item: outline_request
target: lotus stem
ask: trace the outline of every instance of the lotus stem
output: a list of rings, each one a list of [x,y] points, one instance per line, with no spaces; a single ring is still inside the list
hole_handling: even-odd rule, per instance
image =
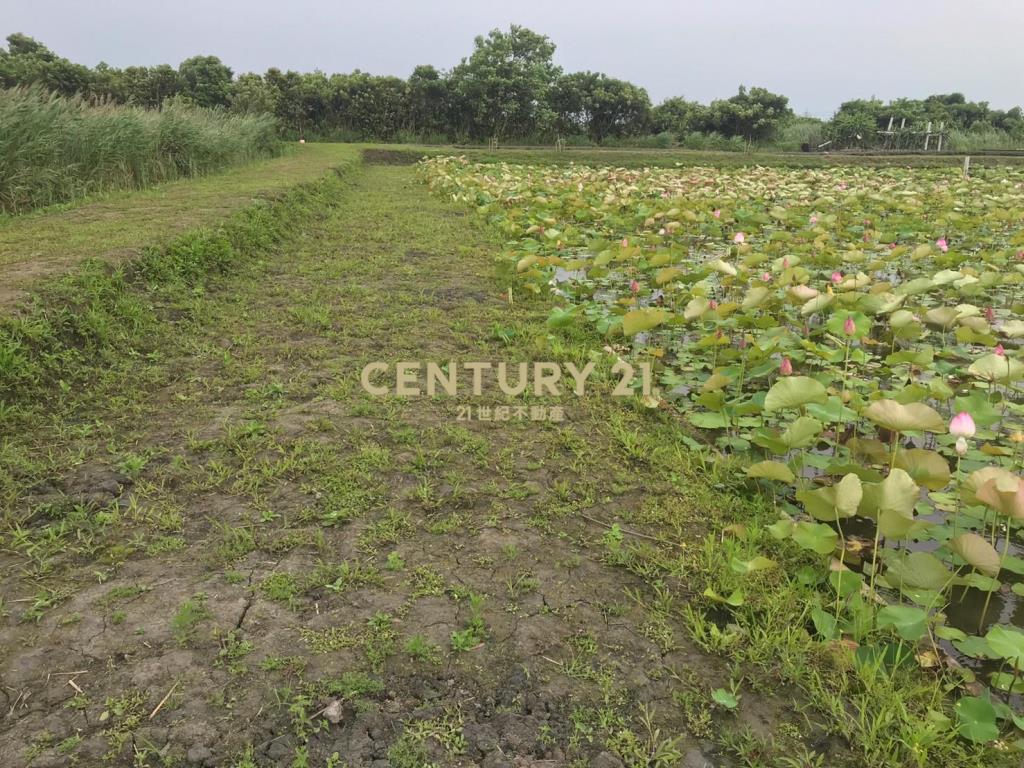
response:
[[[875,593],[875,580],[877,572],[877,563],[880,534],[880,520],[876,518],[875,525],[874,541],[872,553],[872,569],[870,583],[870,589],[873,595]]]
[[[848,338],[845,345],[845,353],[842,390],[840,398],[840,404],[839,421],[835,436],[833,457],[838,457],[839,442],[841,434],[845,426],[845,422],[843,410],[845,407],[844,396],[847,390],[848,373],[848,369],[850,353],[850,342]]]
[[[988,590],[979,622],[978,633],[980,635],[984,625],[993,590]],[[1008,553],[1010,536],[1009,535],[1009,529],[1008,527],[1006,536],[1004,538],[1004,543],[1002,555],[1004,561]]]
[[[955,484],[957,493],[955,499],[954,513],[953,518],[952,535],[957,536],[957,529],[960,504],[960,497],[959,493],[961,481],[961,462],[962,458],[958,452],[955,476]]]
[[[839,579],[839,587],[836,591],[835,615],[837,626],[839,621],[840,601],[841,589],[843,581],[842,575],[844,566],[846,547],[845,535],[843,531],[840,518],[837,513],[836,520],[836,526],[838,530],[840,538],[840,556],[839,560],[840,566],[838,573],[840,574]]]

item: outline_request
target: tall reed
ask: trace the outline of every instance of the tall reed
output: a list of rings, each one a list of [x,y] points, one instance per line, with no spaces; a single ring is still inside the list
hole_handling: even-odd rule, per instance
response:
[[[163,181],[200,174],[274,155],[280,151],[276,122],[270,115],[237,115],[218,110],[207,110],[172,102],[159,111],[112,104],[91,104],[80,98],[65,98],[35,86],[0,90],[0,212],[16,213],[98,192],[140,188]]]

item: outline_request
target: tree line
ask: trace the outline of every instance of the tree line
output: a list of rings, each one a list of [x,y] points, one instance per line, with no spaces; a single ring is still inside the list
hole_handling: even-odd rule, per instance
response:
[[[135,66],[118,69],[102,63],[92,68],[65,59],[30,37],[17,33],[7,37],[7,50],[0,48],[0,85],[7,87],[36,83],[63,95],[80,94],[90,99],[158,108],[170,99],[247,114],[273,113],[287,136],[332,139],[414,140],[458,142],[575,140],[598,143],[626,142],[655,135],[663,143],[711,137],[738,144],[778,142],[783,132],[809,146],[830,141],[837,146],[873,146],[891,117],[916,125],[930,119],[954,131],[996,132],[1024,142],[1024,118],[1019,107],[1007,111],[990,109],[986,102],[970,102],[960,93],[884,102],[875,99],[844,102],[830,121],[795,117],[786,97],[763,88],[739,88],[735,95],[705,104],[675,96],[653,106],[645,88],[598,72],[565,72],[553,62],[555,47],[549,38],[518,25],[475,38],[473,51],[451,70],[441,71],[431,65],[418,65],[407,79],[355,71],[347,74],[302,73],[271,68],[264,73],[235,74],[216,55],[193,56],[177,65]]]

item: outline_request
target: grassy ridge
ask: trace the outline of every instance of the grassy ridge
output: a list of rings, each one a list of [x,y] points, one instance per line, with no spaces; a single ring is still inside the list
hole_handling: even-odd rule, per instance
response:
[[[17,213],[107,190],[143,188],[159,182],[191,176],[274,155],[279,152],[275,120],[269,116],[242,116],[172,104],[160,111],[114,105],[91,106],[80,98],[64,98],[34,86],[0,91],[0,212]]]
[[[216,225],[233,213],[253,204],[254,199],[273,199],[296,184],[318,180],[333,167],[343,166],[359,156],[356,148],[350,146],[309,144],[292,148],[282,156],[241,166],[200,178],[184,179],[138,191],[113,192],[56,210],[48,208],[16,216],[0,217],[0,312],[13,305],[37,282],[73,270],[81,261],[91,258],[120,263],[137,256],[147,244],[164,243],[193,229]]]
[[[0,318],[0,427],[11,427],[30,410],[50,408],[73,388],[85,387],[102,369],[123,376],[134,358],[159,351],[151,341],[167,307],[188,307],[191,301],[201,301],[206,282],[228,273],[238,261],[258,258],[336,199],[338,188],[350,168],[341,165],[333,174],[311,183],[300,183],[273,200],[261,200],[232,214],[218,226],[192,229],[162,247],[149,247],[137,258],[121,266],[90,258],[71,273],[43,284],[20,313]]]

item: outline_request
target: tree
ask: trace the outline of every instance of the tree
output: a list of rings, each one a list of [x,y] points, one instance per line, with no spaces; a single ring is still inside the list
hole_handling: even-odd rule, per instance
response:
[[[278,92],[257,73],[244,73],[235,82],[231,94],[231,107],[232,111],[246,114],[265,113],[272,114],[276,112]]]
[[[644,131],[648,124],[650,101],[646,91],[630,83],[593,72],[580,72],[559,77],[550,92],[550,101],[559,130],[570,133],[585,133],[596,142],[612,136],[636,135]]]
[[[523,27],[512,25],[507,33],[497,29],[491,31],[487,37],[477,36],[474,52],[453,69],[451,76],[452,90],[461,107],[461,122],[472,137],[481,139],[492,137],[524,137],[546,129],[553,118],[547,106],[548,93],[560,71],[551,60],[556,47],[548,38]]]
[[[338,116],[341,128],[354,133],[361,138],[379,137],[386,139],[393,137],[405,124],[407,90],[405,81],[399,78],[375,76],[357,70],[349,75],[334,75],[331,79],[334,113]]]
[[[215,56],[194,56],[180,63],[178,70],[182,83],[182,92],[198,106],[205,107],[227,106],[229,104],[232,81],[232,71]]]
[[[30,37],[15,32],[7,37],[7,50],[0,58],[0,83],[7,87],[15,85],[38,83],[48,89],[67,96],[88,92],[94,73],[88,68],[59,57],[44,45]]]
[[[877,140],[879,113],[882,105],[880,101],[853,100],[842,104],[827,127],[827,136],[840,147],[861,146],[872,146]]]
[[[106,65],[99,65],[96,69],[97,76],[91,87],[92,92],[98,95],[108,95],[119,101],[153,109],[161,107],[164,101],[177,95],[182,89],[182,81],[177,71],[169,65],[163,64],[154,67],[130,66],[122,70],[108,68],[100,69]]]
[[[436,68],[430,65],[421,65],[416,67],[409,78],[407,90],[408,94],[406,112],[408,128],[417,134],[444,133],[448,130],[451,106],[448,82]]]
[[[183,85],[180,75],[175,69],[166,63],[149,68],[140,97],[140,103],[149,107],[159,107],[168,99],[172,98],[181,92]]]
[[[88,80],[88,95],[95,100],[110,100],[120,103],[127,102],[125,73],[119,69],[111,67],[104,62],[100,62],[93,70]]]
[[[750,88],[749,92],[741,85],[736,95],[726,100],[717,100],[712,102],[708,110],[707,124],[710,129],[728,136],[740,136],[749,143],[771,139],[793,114],[788,105],[788,98],[759,87]]]
[[[299,73],[292,71],[282,73],[278,68],[271,68],[264,74],[264,79],[274,95],[275,113],[282,126],[303,136],[306,125],[302,93],[302,77]]]
[[[42,60],[51,61],[55,61],[58,57],[47,47],[33,38],[21,33],[12,33],[6,37],[8,54],[13,57],[24,57],[31,56]]]
[[[702,130],[707,116],[707,107],[697,102],[688,101],[681,97],[673,97],[666,100],[653,108],[651,115],[652,130],[657,133],[670,132],[680,136],[684,136],[689,133]]]

